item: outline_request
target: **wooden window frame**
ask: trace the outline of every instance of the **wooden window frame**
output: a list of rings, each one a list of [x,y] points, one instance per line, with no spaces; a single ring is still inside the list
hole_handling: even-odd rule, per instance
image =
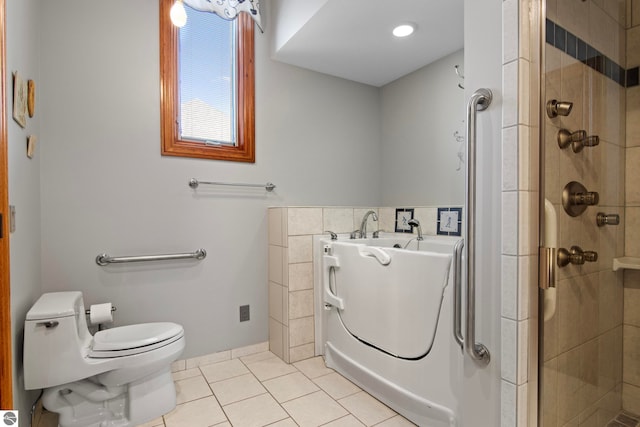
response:
[[[254,26],[252,18],[243,12],[238,17],[237,30],[237,59],[236,146],[215,146],[193,141],[181,139],[179,133],[180,108],[179,103],[178,67],[179,29],[170,22],[169,12],[174,0],[160,0],[160,47],[161,113],[161,155],[166,156],[174,156],[255,163],[255,85],[254,62]]]
[[[13,394],[13,370],[12,366],[13,356],[12,347],[10,289],[10,261],[8,183],[8,138],[6,118],[6,79],[6,0],[0,0],[0,109],[1,113],[0,118],[0,211],[2,215],[2,238],[0,238],[0,409],[5,410],[14,409]]]

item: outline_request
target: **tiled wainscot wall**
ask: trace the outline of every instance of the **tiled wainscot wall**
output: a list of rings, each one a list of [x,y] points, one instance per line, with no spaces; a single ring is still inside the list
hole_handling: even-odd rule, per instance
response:
[[[374,221],[371,215],[366,226],[368,231],[394,232],[396,208],[328,207],[276,207],[268,209],[269,234],[269,349],[286,362],[291,363],[313,357],[315,345],[314,312],[313,236],[325,234],[329,231],[340,234],[352,232],[360,227],[362,219],[369,210],[376,212],[379,221]],[[420,207],[414,208],[414,217],[420,221],[424,235],[436,235],[437,207]]]

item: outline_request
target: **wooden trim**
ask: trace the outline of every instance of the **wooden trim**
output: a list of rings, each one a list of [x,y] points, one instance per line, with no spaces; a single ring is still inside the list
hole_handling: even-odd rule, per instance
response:
[[[174,0],[160,0],[160,68],[161,90],[161,155],[245,162],[255,163],[255,85],[254,62],[254,25],[252,19],[243,12],[238,18],[238,34],[237,53],[238,63],[237,69],[238,75],[237,104],[237,143],[236,147],[220,146],[209,146],[202,143],[180,139],[178,125],[179,116],[178,75],[178,29],[170,23],[169,12]]]
[[[0,113],[0,212],[2,212],[2,225],[3,235],[0,239],[0,409],[13,409],[12,378],[12,362],[13,358],[12,351],[10,292],[10,276],[9,271],[10,265],[9,252],[8,176],[7,146],[6,99],[6,34],[5,30],[6,18],[6,0],[0,0]]]
[[[238,49],[237,55],[239,62],[237,68],[238,93],[237,100],[238,146],[245,154],[248,160],[246,161],[255,162],[255,95],[254,52],[254,24],[251,18],[246,13],[242,13],[238,18],[238,39],[237,43]]]

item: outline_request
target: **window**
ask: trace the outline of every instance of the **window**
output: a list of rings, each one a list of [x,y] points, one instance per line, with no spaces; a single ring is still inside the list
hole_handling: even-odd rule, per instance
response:
[[[162,155],[248,162],[255,162],[254,87],[254,24],[250,17],[242,12],[235,21],[227,21],[212,13],[195,11],[187,7],[189,19],[186,26],[180,29],[172,25],[168,14],[174,0],[160,0],[160,29],[161,125]]]

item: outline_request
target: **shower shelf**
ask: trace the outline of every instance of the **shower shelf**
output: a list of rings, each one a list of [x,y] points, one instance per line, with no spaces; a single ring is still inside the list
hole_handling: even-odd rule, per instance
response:
[[[613,258],[613,271],[616,271],[620,269],[631,269],[640,270],[640,257],[623,257],[619,258]]]

